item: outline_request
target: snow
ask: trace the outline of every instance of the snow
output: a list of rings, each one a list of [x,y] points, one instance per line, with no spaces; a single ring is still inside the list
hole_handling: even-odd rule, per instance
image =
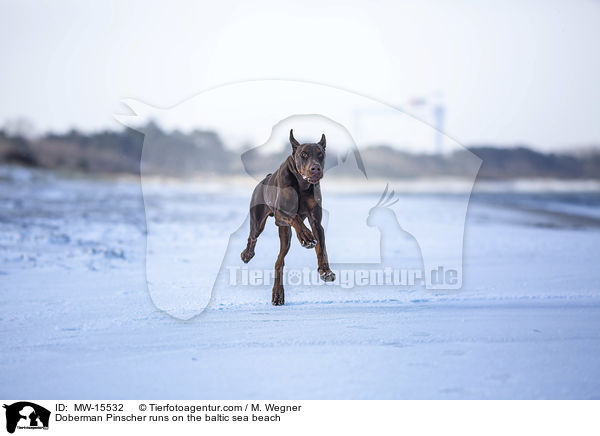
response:
[[[188,242],[233,233],[224,264],[244,267],[238,257],[245,244],[250,185],[212,183],[208,189],[199,185],[156,182],[144,186],[144,199],[139,179],[89,179],[2,166],[0,174],[0,325],[4,358],[0,362],[0,397],[9,398],[58,399],[145,398],[185,399],[266,398],[305,399],[472,398],[518,399],[523,398],[600,398],[600,271],[597,266],[600,243],[600,195],[593,191],[574,193],[475,193],[470,202],[464,238],[464,273],[462,290],[428,290],[420,286],[372,286],[344,289],[338,285],[286,285],[286,306],[276,308],[270,305],[270,286],[229,286],[229,271],[223,266],[207,310],[195,316],[193,292],[181,291],[198,262],[223,258],[217,251],[195,252]],[[398,193],[408,221],[418,223],[427,211],[456,202],[456,194]],[[352,194],[323,188],[324,201],[331,217],[344,212],[354,200],[373,207],[381,192]],[[271,270],[278,245],[276,230],[271,219],[256,246],[256,255],[247,268]],[[161,262],[153,266],[159,288],[150,293],[146,285],[147,229],[165,251]],[[301,248],[294,237],[285,268],[315,268],[314,252]],[[329,247],[330,262],[336,263],[336,251],[356,249],[373,237],[359,235]],[[384,261],[403,262],[401,256],[386,248]]]

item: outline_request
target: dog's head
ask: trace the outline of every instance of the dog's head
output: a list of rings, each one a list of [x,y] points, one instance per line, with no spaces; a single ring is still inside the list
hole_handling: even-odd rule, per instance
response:
[[[326,139],[324,133],[318,143],[309,143],[301,144],[293,137],[293,130],[290,130],[290,142],[292,146],[292,159],[293,157],[297,169],[302,178],[312,184],[317,184],[323,176],[324,161],[325,157]]]

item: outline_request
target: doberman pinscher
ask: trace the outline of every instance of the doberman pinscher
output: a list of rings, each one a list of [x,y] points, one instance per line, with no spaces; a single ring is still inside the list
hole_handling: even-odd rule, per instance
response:
[[[254,189],[250,206],[250,233],[246,249],[240,255],[245,264],[252,259],[257,239],[262,232],[268,217],[273,216],[279,231],[280,249],[276,263],[272,301],[272,305],[284,305],[283,273],[284,259],[291,245],[291,226],[295,229],[298,239],[303,247],[316,249],[319,276],[325,281],[335,281],[335,275],[330,269],[325,244],[324,230],[321,224],[322,214],[320,186],[319,182],[323,176],[326,142],[324,133],[319,142],[300,144],[296,140],[291,129],[289,138],[292,146],[292,152],[276,172],[266,176]],[[307,217],[312,231],[303,223]]]

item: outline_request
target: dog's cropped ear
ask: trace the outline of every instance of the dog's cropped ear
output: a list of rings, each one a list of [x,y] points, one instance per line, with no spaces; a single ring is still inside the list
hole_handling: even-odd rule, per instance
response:
[[[293,155],[295,153],[298,146],[300,145],[294,137],[293,134],[293,129],[290,130],[290,135],[289,139],[292,146],[293,151]]]
[[[324,150],[326,147],[326,138],[324,134],[322,134],[322,136],[319,142],[318,143]]]

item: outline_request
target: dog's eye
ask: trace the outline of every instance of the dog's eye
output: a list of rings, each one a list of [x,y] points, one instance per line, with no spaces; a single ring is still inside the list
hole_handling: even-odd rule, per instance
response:
[[[318,158],[319,160],[323,159],[323,154],[321,153],[318,154]]]
[[[305,152],[302,152],[301,155],[302,158],[306,159],[308,156],[309,155]]]

